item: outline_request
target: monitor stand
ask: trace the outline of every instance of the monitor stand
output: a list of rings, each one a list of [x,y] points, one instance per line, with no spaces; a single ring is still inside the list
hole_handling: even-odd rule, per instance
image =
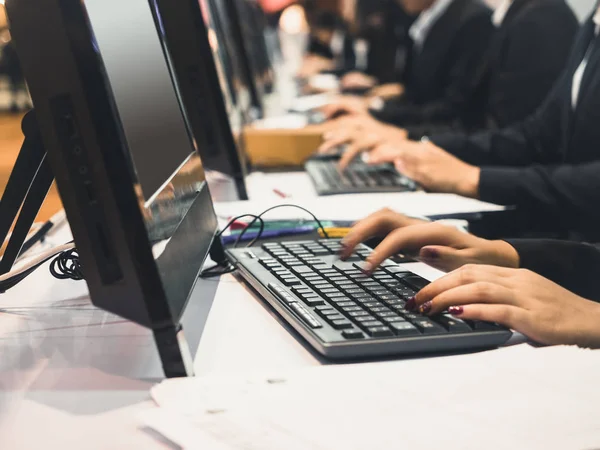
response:
[[[47,154],[43,144],[35,113],[32,108],[22,119],[22,128],[24,139],[19,155],[11,173],[8,183],[0,201],[0,243],[4,243],[10,231],[12,224],[16,221],[12,234],[9,239],[4,255],[0,261],[0,275],[9,273],[19,256],[37,215],[54,181],[54,175],[49,163]],[[165,376],[169,378],[176,377],[193,376],[193,362],[189,346],[183,336],[182,326],[178,325],[152,330]],[[226,260],[219,241],[210,250],[214,261]]]

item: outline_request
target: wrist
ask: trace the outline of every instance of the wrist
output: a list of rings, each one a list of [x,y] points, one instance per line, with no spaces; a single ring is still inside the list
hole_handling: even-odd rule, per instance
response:
[[[456,193],[463,196],[473,198],[479,198],[479,186],[481,170],[479,167],[473,166],[468,165],[458,184]]]
[[[518,269],[520,266],[520,257],[516,249],[512,245],[507,242],[502,240],[492,241],[493,246],[495,255],[496,265],[504,267]]]

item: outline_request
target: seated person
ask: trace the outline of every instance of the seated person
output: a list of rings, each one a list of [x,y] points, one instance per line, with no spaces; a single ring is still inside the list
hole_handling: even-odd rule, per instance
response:
[[[376,113],[374,109],[370,112],[382,119],[393,118],[405,126],[463,118],[469,112],[469,116],[479,116],[474,102],[475,93],[482,81],[481,73],[486,61],[485,57],[493,31],[491,12],[480,0],[400,0],[407,13],[420,15],[410,28],[409,33],[413,42],[411,60],[405,79],[403,95],[397,99],[381,103],[381,108]],[[358,97],[342,97],[340,101],[324,108],[324,113],[329,117],[346,112],[368,114],[369,110],[368,102]]]
[[[540,343],[552,345],[558,344],[600,348],[600,281],[597,276],[600,266],[600,250],[592,245],[546,240],[487,241],[445,225],[424,222],[406,217],[389,210],[383,210],[358,223],[344,240],[342,259],[349,256],[357,245],[372,236],[386,237],[368,259],[370,272],[387,258],[400,252],[413,251],[424,262],[447,271],[455,270],[448,275],[430,284],[407,302],[406,308],[431,315],[446,311],[461,319],[496,322],[522,333]]]
[[[324,71],[333,71],[340,67],[354,66],[355,60],[353,45],[353,41],[348,32],[347,28],[342,19],[333,12],[327,11],[316,13],[312,21],[309,39],[308,53],[298,74],[301,77],[306,78]]]
[[[341,80],[342,90],[369,90],[367,95],[371,96],[376,95],[387,97],[399,95],[403,90],[401,84],[409,63],[411,42],[408,31],[415,18],[405,12],[397,0],[387,0],[376,2],[369,0],[362,0],[357,3],[358,15],[360,21],[358,34],[368,43],[368,52],[366,66],[361,68],[359,63],[355,70],[345,75]]]
[[[430,141],[418,142],[397,140],[378,147],[368,155],[371,163],[394,161],[399,170],[429,191],[453,193],[498,204],[516,206],[522,228],[549,232],[553,235],[572,239],[599,242],[600,218],[600,155],[598,148],[600,141],[600,128],[596,123],[600,102],[600,42],[597,37],[600,26],[600,11],[582,27],[566,70],[544,103],[537,112],[517,125],[498,131],[489,131],[470,136],[454,133],[430,136]],[[354,157],[348,153],[344,158],[343,165]]]
[[[541,104],[562,72],[568,59],[578,28],[578,21],[565,0],[504,0],[497,8],[492,19],[496,28],[488,51],[487,62],[482,72],[479,88],[475,93],[473,112],[477,115],[451,117],[443,120],[430,119],[423,123],[410,123],[401,113],[401,104],[389,104],[380,111],[371,110],[371,115],[388,123],[406,127],[411,138],[417,139],[426,134],[452,130],[476,131],[482,129],[496,129],[508,126],[523,120]],[[367,106],[363,105],[350,112],[367,113]]]

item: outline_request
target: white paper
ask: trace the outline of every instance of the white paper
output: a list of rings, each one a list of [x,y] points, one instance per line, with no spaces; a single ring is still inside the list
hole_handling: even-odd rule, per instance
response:
[[[476,213],[482,212],[503,211],[505,207],[449,194],[433,194],[417,192],[408,193],[362,194],[315,197],[303,197],[279,198],[273,193],[270,198],[256,201],[221,203],[216,203],[215,208],[217,215],[223,218],[232,217],[242,214],[258,214],[274,206],[282,204],[293,204],[301,206],[309,210],[321,220],[331,220],[354,221],[359,220],[381,209],[386,207],[405,214],[416,216],[422,216]],[[310,218],[306,213],[296,208],[279,208],[269,213],[265,218],[276,220],[294,220],[300,218]]]
[[[451,448],[471,449],[492,448],[562,449],[569,448],[597,448],[600,441],[600,392],[596,385],[600,375],[600,352],[568,347],[535,348],[526,344],[474,354],[366,364],[320,367],[284,374],[168,380],[153,388],[152,396],[163,411],[188,426],[187,443],[211,438],[230,449],[342,449],[408,448],[412,449]]]
[[[305,128],[308,124],[308,120],[306,116],[302,114],[289,113],[287,114],[270,117],[254,122],[252,126],[256,129],[285,129],[289,130]]]
[[[306,112],[310,111],[314,109],[320,108],[330,103],[334,97],[330,94],[324,93],[326,94],[319,94],[296,97],[293,101],[290,109],[296,112]]]

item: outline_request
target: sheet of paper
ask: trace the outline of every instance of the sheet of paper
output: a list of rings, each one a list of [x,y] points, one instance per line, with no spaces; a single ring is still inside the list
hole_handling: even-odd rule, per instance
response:
[[[404,193],[339,195],[334,196],[293,198],[278,198],[274,196],[260,200],[241,202],[215,203],[216,214],[224,218],[236,216],[242,214],[258,214],[274,206],[284,204],[293,204],[301,206],[309,210],[318,218],[324,220],[341,220],[354,221],[359,220],[381,209],[386,207],[405,214],[417,216],[444,215],[502,211],[505,207],[449,194],[431,194],[418,192]],[[273,220],[279,219],[290,220],[301,218],[309,218],[308,214],[296,208],[280,208],[269,213],[266,217]]]
[[[338,449],[395,448],[428,449],[436,447],[470,449],[493,448],[561,449],[568,448],[597,448],[600,441],[600,392],[596,385],[600,375],[600,352],[568,347],[537,348],[524,344],[475,354],[366,364],[319,367],[286,374],[254,375],[173,380],[166,381],[152,389],[152,396],[164,412],[188,427],[187,443],[201,442],[209,437],[229,449]],[[193,448],[177,442],[185,448]]]
[[[328,104],[334,97],[332,94],[325,93],[323,94],[319,94],[303,96],[298,97],[293,100],[291,107],[292,110],[296,112],[307,112],[314,109],[322,107]]]
[[[290,113],[289,114],[279,115],[274,117],[270,117],[254,122],[253,127],[257,129],[300,129],[305,127],[309,124],[306,115]]]

